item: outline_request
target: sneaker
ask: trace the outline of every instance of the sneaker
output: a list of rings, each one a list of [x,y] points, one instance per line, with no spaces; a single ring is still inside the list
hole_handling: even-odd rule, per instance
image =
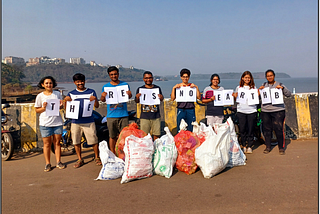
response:
[[[285,150],[284,149],[280,149],[279,152],[280,155],[285,155]]]
[[[246,153],[248,154],[252,154],[252,148],[248,147]]]
[[[74,168],[78,168],[84,165],[84,160],[77,160],[76,165],[75,163]]]
[[[271,150],[270,148],[266,148],[263,152],[264,154],[268,154]]]
[[[60,161],[57,165],[58,168],[60,169],[64,169],[66,167],[65,164],[64,164]]]
[[[247,153],[247,148],[245,147],[243,147],[243,152],[246,153]]]
[[[44,171],[47,172],[51,171],[52,170],[51,165],[52,164],[46,164],[45,167]]]

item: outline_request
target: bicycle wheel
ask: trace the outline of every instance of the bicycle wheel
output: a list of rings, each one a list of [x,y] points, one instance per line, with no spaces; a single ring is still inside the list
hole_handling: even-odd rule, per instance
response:
[[[60,143],[61,147],[61,156],[71,155],[75,153],[75,149],[73,143],[72,144],[71,134],[70,130],[68,131],[64,131],[64,132],[61,139]],[[53,142],[51,145],[51,150],[55,155],[55,148]]]
[[[14,146],[13,139],[10,133],[2,133],[1,150],[2,160],[6,161],[10,159],[12,157],[14,150]]]

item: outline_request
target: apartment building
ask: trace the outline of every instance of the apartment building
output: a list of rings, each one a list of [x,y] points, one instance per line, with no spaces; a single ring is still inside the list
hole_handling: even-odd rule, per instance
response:
[[[20,57],[8,56],[4,58],[3,62],[6,64],[24,64],[25,62],[26,61],[22,58]]]
[[[85,60],[82,58],[70,58],[70,63],[73,64],[85,64]]]

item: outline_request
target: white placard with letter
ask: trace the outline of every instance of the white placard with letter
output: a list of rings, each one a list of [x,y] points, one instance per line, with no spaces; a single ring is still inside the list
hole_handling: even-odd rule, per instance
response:
[[[259,100],[258,89],[249,89],[251,90],[247,90],[246,95],[247,93],[248,105],[255,105],[259,104]]]
[[[139,91],[140,94],[141,92],[140,100],[140,104],[149,105],[159,105],[160,103],[160,99],[158,95],[159,93],[159,88],[152,89],[148,89],[140,88]]]
[[[58,99],[48,99],[46,100],[47,104],[45,112],[46,112],[46,116],[59,116],[60,100]]]
[[[246,95],[246,91],[248,91],[243,88],[238,88],[238,93],[237,91],[238,95],[236,99],[236,102],[243,104],[246,104],[246,99],[247,99]]]
[[[197,96],[197,92],[196,88],[192,88],[188,86],[186,87],[184,87],[176,88],[176,102],[196,102]]]
[[[91,101],[87,99],[84,99],[83,102],[84,102],[83,111],[82,117],[90,117],[92,115],[94,104],[95,101],[93,101],[95,100]]]
[[[260,94],[262,102],[262,104],[265,104],[273,102],[271,100],[270,90],[269,87],[264,87],[266,88],[260,89]]]
[[[79,109],[80,105],[80,101],[67,101],[66,104],[66,118],[74,119],[78,119]]]
[[[118,102],[121,103],[127,102],[129,101],[129,97],[127,93],[127,92],[129,89],[128,90],[128,85],[124,85],[122,86],[118,86],[116,87],[118,91]]]
[[[224,104],[224,92],[222,91],[215,91],[214,94],[215,98],[214,102],[214,106],[223,106]]]
[[[104,92],[106,92],[107,93],[106,98],[106,103],[109,104],[117,104],[118,102],[117,88],[115,87],[104,87]]]
[[[283,98],[283,96],[282,89],[272,88],[271,90],[270,88],[271,95],[272,105],[278,104],[282,104],[284,103]]]
[[[232,96],[233,90],[223,90],[223,99],[224,97],[223,104],[226,105],[234,105],[234,97]]]

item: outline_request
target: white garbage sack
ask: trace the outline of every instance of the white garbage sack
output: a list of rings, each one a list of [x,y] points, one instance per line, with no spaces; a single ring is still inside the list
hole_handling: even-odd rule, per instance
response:
[[[226,122],[230,127],[231,142],[230,145],[229,153],[230,157],[227,167],[232,167],[237,166],[246,165],[246,156],[241,149],[240,145],[239,144],[237,134],[236,135],[234,124],[231,118],[230,116]]]
[[[96,180],[110,180],[119,178],[123,175],[124,171],[124,168],[125,164],[123,160],[117,157],[110,151],[108,147],[108,143],[105,141],[103,141],[99,143],[99,153],[102,164],[102,167],[98,176]]]
[[[126,183],[132,180],[145,178],[153,176],[153,172],[152,159],[154,151],[154,146],[151,135],[149,134],[143,138],[139,138],[132,135],[128,136],[125,140],[125,145],[123,149],[125,156],[125,168],[122,177],[121,184]]]
[[[197,164],[200,168],[205,178],[210,178],[217,174],[226,168],[226,166],[229,160],[230,136],[230,129],[229,125],[225,124],[226,125],[221,125],[215,129],[216,133],[212,130],[208,129],[209,133],[207,138],[195,151],[195,160]]]
[[[173,168],[175,164],[178,155],[176,146],[175,145],[174,138],[170,132],[169,128],[165,127],[164,129],[166,133],[166,135],[164,135],[154,141],[155,148],[155,152],[153,158],[153,163],[154,173],[163,176],[167,178],[169,178],[172,176]]]
[[[195,133],[199,139],[201,144],[205,141],[208,136],[211,135],[212,131],[212,127],[211,125],[205,126],[207,125],[201,122],[200,121],[200,126],[195,120],[193,123],[192,121],[193,129],[193,133]]]

